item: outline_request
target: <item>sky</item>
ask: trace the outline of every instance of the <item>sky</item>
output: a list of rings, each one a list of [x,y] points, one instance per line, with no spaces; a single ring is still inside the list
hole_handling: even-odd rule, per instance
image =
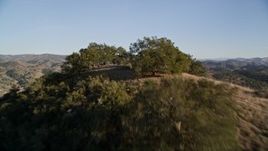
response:
[[[201,59],[209,58],[264,57],[268,57],[268,0],[0,0],[0,54],[39,54],[43,53],[64,54],[70,54],[83,48],[87,47],[90,42],[105,43],[109,45],[122,46],[128,50],[130,44],[146,36],[166,37],[170,39],[184,52],[191,55],[196,58]]]

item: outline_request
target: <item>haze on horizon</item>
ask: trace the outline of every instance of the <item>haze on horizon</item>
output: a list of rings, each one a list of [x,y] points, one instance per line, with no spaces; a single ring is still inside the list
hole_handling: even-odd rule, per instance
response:
[[[193,0],[189,1],[185,0],[167,0],[163,1],[157,0],[115,0],[111,1],[97,0],[80,0],[76,1],[68,0],[27,0],[23,1],[19,0],[0,0],[0,54],[38,54],[42,53],[63,54],[69,54],[82,48],[87,47],[88,43],[93,42],[105,43],[111,45],[122,46],[127,49],[131,43],[135,42],[139,38],[146,36],[154,36],[170,38],[183,51],[199,59],[208,58],[261,57],[268,57],[268,1],[264,0]]]

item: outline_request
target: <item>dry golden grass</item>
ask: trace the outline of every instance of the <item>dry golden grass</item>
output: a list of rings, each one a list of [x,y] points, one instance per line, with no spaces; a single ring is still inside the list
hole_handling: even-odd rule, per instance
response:
[[[232,87],[237,88],[237,93],[235,93],[234,98],[237,104],[236,113],[238,120],[237,128],[238,132],[237,133],[237,137],[239,140],[242,149],[247,151],[254,150],[268,150],[268,99],[264,98],[256,97],[254,94],[254,90],[249,88],[233,84],[212,79],[203,77],[199,77],[191,74],[183,73],[181,77],[194,80],[198,80],[205,79],[214,82],[217,84],[226,84]]]
[[[182,73],[181,75],[167,74],[160,74],[155,77],[149,77],[138,79],[137,78],[137,82],[142,83],[147,80],[151,80],[157,82],[159,82],[161,78],[168,78],[181,77],[185,79],[190,79],[195,81],[202,80],[207,80],[215,83],[216,84],[226,84],[231,88],[235,88],[236,92],[233,97],[236,102],[237,106],[235,109],[237,120],[238,118],[237,129],[237,139],[239,140],[241,148],[246,151],[257,150],[265,151],[268,150],[268,99],[264,98],[256,97],[254,94],[254,90],[250,88],[230,83],[217,80],[210,78],[197,76],[186,73]]]
[[[207,80],[215,83],[216,84],[224,84],[232,88],[236,88],[233,90],[238,91],[233,95],[235,102],[236,100],[237,107],[235,108],[236,116],[238,120],[237,127],[237,139],[239,140],[241,148],[246,151],[255,150],[268,150],[268,98],[262,98],[258,97],[253,93],[256,91],[250,88],[226,82],[221,81],[206,77],[202,77],[193,75],[186,73],[181,74],[158,74],[153,77],[136,78],[132,78],[126,81],[136,82],[141,85],[146,81],[150,80],[159,83],[161,78],[170,78],[179,77],[196,81],[201,80]]]

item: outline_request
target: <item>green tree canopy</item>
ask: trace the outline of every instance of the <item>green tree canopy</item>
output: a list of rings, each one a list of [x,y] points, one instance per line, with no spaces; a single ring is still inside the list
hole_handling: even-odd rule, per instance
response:
[[[121,47],[110,46],[105,44],[90,43],[88,47],[83,49],[81,49],[77,54],[76,52],[71,55],[67,56],[66,61],[63,66],[63,70],[69,72],[81,71],[85,71],[98,67],[109,64],[122,64],[126,62],[125,58],[127,58],[127,53],[125,49]]]
[[[200,61],[194,59],[191,64],[190,68],[189,73],[196,75],[205,76],[207,74],[206,69],[202,64]]]
[[[148,37],[144,37],[143,41],[139,39],[137,42],[133,43],[130,47],[130,51],[134,56],[132,61],[132,65],[135,71],[140,74],[145,74],[166,73],[177,73],[189,70],[191,62],[191,57],[188,55],[180,51],[178,47],[174,46],[174,43],[170,40],[166,38]]]

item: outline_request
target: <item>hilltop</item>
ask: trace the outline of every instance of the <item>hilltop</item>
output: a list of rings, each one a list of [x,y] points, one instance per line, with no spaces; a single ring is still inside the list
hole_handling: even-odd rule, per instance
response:
[[[169,150],[204,150],[222,151],[237,150],[267,150],[268,112],[268,100],[257,93],[255,89],[227,82],[212,79],[203,66],[201,62],[184,53],[176,47],[172,41],[166,38],[147,37],[132,44],[129,53],[121,47],[110,46],[105,44],[90,43],[88,47],[67,56],[59,71],[46,74],[27,85],[24,90],[14,87],[0,99],[0,139],[0,150],[33,150],[37,151],[50,150]],[[15,62],[7,65],[15,66],[19,69],[27,68],[25,64]]]

